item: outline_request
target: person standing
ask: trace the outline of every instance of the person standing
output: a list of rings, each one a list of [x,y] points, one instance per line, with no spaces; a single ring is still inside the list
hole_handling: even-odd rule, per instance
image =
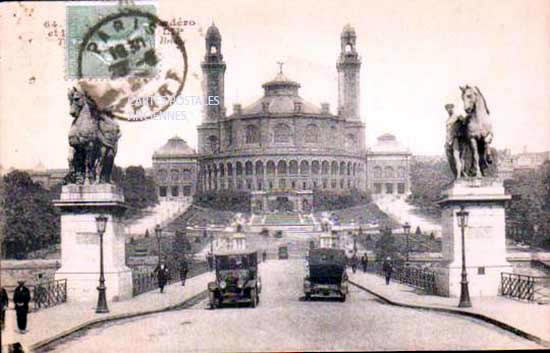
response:
[[[17,320],[17,324],[19,331],[23,334],[27,332],[27,317],[29,309],[29,303],[31,299],[30,292],[28,288],[24,286],[25,281],[20,280],[17,287],[14,292],[13,299],[15,307]]]
[[[168,276],[169,274],[167,266],[162,262],[160,265],[159,264],[155,270],[157,274],[158,284],[160,289],[160,293],[163,293],[164,288],[168,280]]]
[[[383,263],[383,272],[385,273],[386,285],[389,285],[391,277],[391,275],[393,271],[393,267],[390,256],[389,258],[388,256]]]
[[[188,272],[188,265],[187,261],[184,256],[180,264],[180,278],[182,282],[182,286],[186,285],[185,284]]]
[[[368,258],[366,253],[364,253],[361,259],[361,263],[363,270],[366,274],[367,271],[368,263]]]
[[[6,311],[8,308],[9,303],[9,299],[6,290],[2,287],[1,286],[0,293],[0,330],[3,330],[5,326],[5,317]]]

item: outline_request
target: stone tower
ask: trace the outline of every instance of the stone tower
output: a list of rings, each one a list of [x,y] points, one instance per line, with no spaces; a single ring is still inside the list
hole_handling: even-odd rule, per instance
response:
[[[347,24],[344,28],[341,34],[341,52],[337,62],[338,80],[338,115],[349,121],[361,121],[359,108],[360,90],[360,73],[361,61],[356,49],[356,33],[354,29],[351,25]]]
[[[198,129],[198,140],[199,153],[214,153],[218,151],[220,147],[220,134],[218,122],[225,117],[224,94],[224,76],[226,68],[221,49],[221,33],[213,23],[207,30],[205,41],[205,46],[206,52],[201,66],[203,73],[203,120]]]

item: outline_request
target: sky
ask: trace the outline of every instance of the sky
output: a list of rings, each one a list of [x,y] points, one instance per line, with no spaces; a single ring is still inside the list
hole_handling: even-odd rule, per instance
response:
[[[284,62],[284,75],[301,84],[300,95],[313,104],[329,103],[333,114],[337,108],[337,81],[336,62],[340,49],[340,34],[345,24],[350,23],[357,32],[357,50],[362,58],[360,108],[361,116],[366,125],[367,143],[372,146],[380,134],[392,133],[416,155],[442,155],[445,134],[446,102],[462,107],[459,86],[466,84],[479,86],[490,108],[494,131],[494,147],[509,148],[514,152],[550,150],[550,2],[546,0],[494,0],[324,1],[261,1],[243,0],[175,1],[159,0],[157,15],[167,21],[174,17],[195,21],[197,25],[186,27],[183,34],[189,61],[189,70],[183,96],[201,96],[201,63],[204,53],[204,32],[213,21],[222,34],[222,52],[227,65],[225,77],[225,105],[230,115],[234,103],[249,104],[263,95],[261,85],[275,76],[279,70],[278,61]],[[0,58],[0,164],[4,168],[32,168],[41,163],[48,168],[66,168],[68,151],[67,134],[71,121],[66,93],[76,82],[66,78],[65,49],[44,25],[46,21],[58,21],[60,28],[65,26],[65,4],[61,2],[35,3],[0,4],[0,36],[2,43]],[[116,162],[119,166],[139,165],[150,166],[153,152],[176,134],[195,147],[197,142],[196,127],[201,121],[201,106],[171,107],[185,111],[185,120],[161,120],[142,122],[120,122],[122,132]]]

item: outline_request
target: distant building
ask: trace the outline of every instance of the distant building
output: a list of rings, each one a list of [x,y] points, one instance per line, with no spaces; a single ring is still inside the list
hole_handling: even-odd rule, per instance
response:
[[[43,188],[48,189],[52,188],[54,185],[62,183],[64,178],[68,174],[68,169],[46,169],[44,165],[40,162],[32,169],[26,171],[30,176],[33,181],[41,185]]]
[[[523,152],[515,155],[513,161],[514,169],[534,169],[542,165],[545,161],[550,160],[550,151],[540,152],[528,152],[526,148],[524,148]]]
[[[377,143],[368,149],[367,156],[368,186],[374,196],[387,195],[394,195],[407,196],[410,192],[410,166],[412,155],[408,148],[399,143],[394,135],[390,134],[385,134],[378,137]]]
[[[197,185],[198,166],[197,165],[197,156],[195,150],[188,146],[187,142],[176,136],[168,140],[166,144],[154,152],[152,159],[153,169],[153,174],[158,190],[158,196],[160,201],[175,200],[180,200],[194,195]]]

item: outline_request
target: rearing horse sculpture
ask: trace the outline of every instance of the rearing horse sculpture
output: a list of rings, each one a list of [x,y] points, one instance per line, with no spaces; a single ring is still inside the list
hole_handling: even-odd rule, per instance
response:
[[[111,175],[117,148],[117,143],[120,136],[120,130],[119,126],[108,111],[101,111],[92,98],[85,93],[74,88],[67,93],[70,104],[70,113],[74,118],[68,137],[70,147],[68,160],[69,164],[69,172],[64,180],[65,184],[74,183],[78,184],[103,183],[110,183]]]
[[[490,121],[489,111],[484,97],[479,89],[480,88],[467,86],[460,87],[462,94],[462,98],[464,105],[464,109],[467,114],[466,119],[466,138],[469,143],[472,155],[472,164],[470,167],[470,176],[476,177],[483,176],[487,176],[486,172],[489,166],[493,161],[490,153],[489,146],[493,138],[492,125]]]

